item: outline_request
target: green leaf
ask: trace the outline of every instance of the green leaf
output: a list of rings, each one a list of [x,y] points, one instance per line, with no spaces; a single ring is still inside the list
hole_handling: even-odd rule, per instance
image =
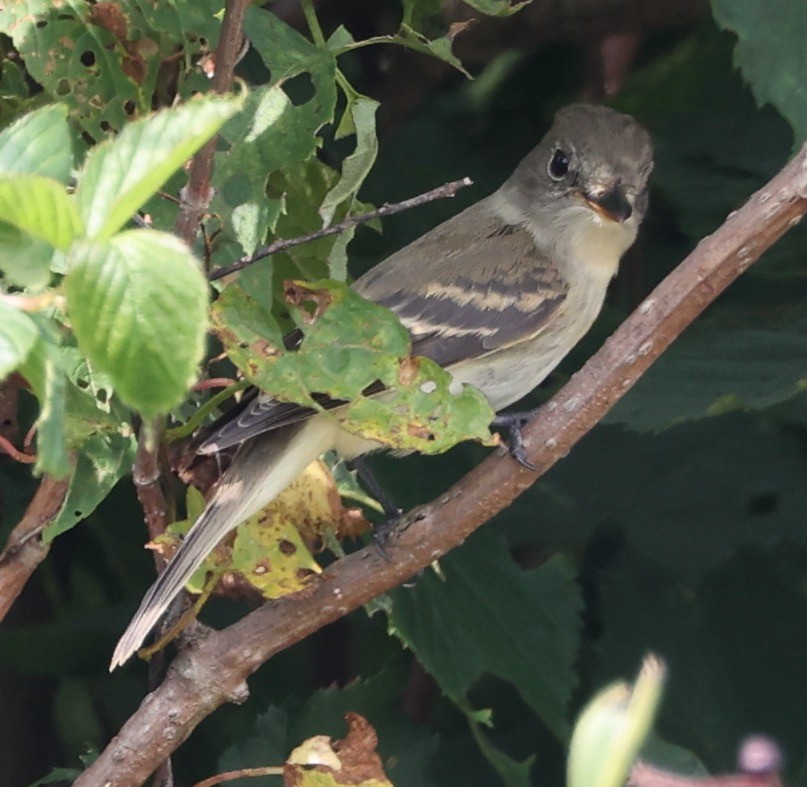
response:
[[[269,11],[251,6],[247,12],[245,26],[250,32],[250,41],[271,73],[271,84],[257,90],[248,98],[245,111],[223,128],[222,136],[232,144],[230,150],[218,156],[215,178],[217,194],[214,207],[226,220],[231,212],[237,217],[236,237],[245,253],[251,253],[273,227],[281,207],[279,199],[266,199],[274,193],[266,186],[273,173],[312,159],[321,142],[316,132],[333,119],[336,100],[336,63],[334,54],[327,49],[318,48]]]
[[[786,400],[807,386],[807,308],[801,286],[786,285],[792,292],[792,302],[779,297],[764,305],[765,288],[757,282],[754,309],[739,306],[718,308],[682,337],[654,364],[627,395],[605,418],[606,422],[627,424],[634,429],[659,431],[681,421],[717,415],[736,410],[765,408]]]
[[[507,17],[517,12],[525,6],[530,4],[533,0],[524,0],[517,2],[510,2],[510,0],[464,0],[465,3],[485,15],[497,17]]]
[[[415,654],[443,690],[456,704],[466,704],[465,695],[482,674],[491,673],[513,684],[525,700],[556,735],[563,738],[568,728],[566,708],[576,683],[574,664],[580,640],[582,599],[569,564],[556,557],[534,571],[522,572],[511,559],[501,538],[484,530],[473,536],[466,545],[440,560],[440,575],[427,571],[412,590],[395,590],[390,627]]]
[[[326,43],[327,47],[337,55],[351,46],[350,45],[355,44],[355,40],[350,32],[343,25],[339,25],[329,37]]]
[[[422,53],[431,55],[453,67],[467,77],[472,77],[453,52],[453,43],[456,33],[431,40],[406,24],[402,24],[397,34],[389,37],[390,41]]]
[[[627,779],[631,766],[651,728],[661,699],[666,671],[665,665],[657,657],[649,656],[644,659],[642,668],[633,687],[621,682],[615,683],[599,692],[585,707],[576,724],[570,743],[567,770],[567,787],[622,787]]]
[[[67,108],[61,104],[53,104],[31,112],[7,128],[0,132],[0,173],[6,174],[19,173],[35,174],[53,179],[66,184],[71,173],[72,161],[72,147],[69,127],[67,121]]]
[[[243,106],[242,98],[208,97],[195,100],[177,108],[163,110],[147,118],[127,124],[118,137],[96,146],[89,154],[80,175],[76,195],[80,212],[84,219],[89,237],[106,238],[118,231],[133,215],[166,181],[189,158],[219,130],[223,123]]]
[[[151,30],[169,34],[172,40],[182,40],[184,45],[189,48],[191,54],[198,49],[212,48],[215,46],[221,27],[220,13],[223,6],[222,0],[195,0],[189,3],[184,0],[164,0],[157,2],[150,0],[129,0],[129,4],[136,7]]]
[[[187,247],[176,237],[151,230],[135,230],[119,234],[104,242],[76,244],[72,251],[65,283],[71,322],[80,347],[91,363],[110,375],[116,390],[125,403],[149,417],[165,412],[180,402],[195,377],[203,353],[207,320],[208,287],[197,262]]]
[[[375,162],[378,151],[378,140],[376,135],[375,116],[379,103],[373,100],[362,96],[350,103],[346,113],[351,117],[356,136],[356,146],[353,152],[345,158],[342,167],[342,175],[338,183],[328,192],[319,209],[324,225],[330,224],[336,207],[343,202],[355,196]]]
[[[72,782],[78,778],[81,774],[83,770],[76,768],[54,768],[45,776],[40,778],[28,785],[28,787],[42,787],[45,785],[57,784],[58,785],[67,782]]]
[[[419,30],[429,29],[441,23],[442,21],[442,10],[440,0],[402,0],[403,9],[402,22],[407,25]]]
[[[33,238],[14,227],[0,222],[0,267],[6,280],[6,284],[11,284],[34,291],[43,289],[50,281],[53,267],[57,265],[57,257],[63,259],[64,255],[47,242]]]
[[[481,752],[501,778],[502,782],[509,787],[532,787],[533,783],[530,774],[531,769],[536,759],[536,754],[531,755],[523,762],[516,761],[496,747],[485,734],[480,725],[469,720],[474,737]]]
[[[74,115],[94,139],[101,139],[112,129],[118,129],[130,118],[129,114],[143,108],[144,97],[136,80],[126,73],[124,62],[129,56],[113,33],[93,21],[87,4],[73,0],[56,4],[50,0],[26,0],[0,5],[0,29],[10,35],[30,76],[40,84],[51,98],[69,104]]]
[[[37,432],[37,461],[35,469],[38,474],[47,473],[56,478],[66,478],[72,471],[72,463],[68,452],[67,435],[67,381],[61,365],[61,349],[58,345],[59,337],[52,322],[38,318],[39,340],[35,342],[19,370],[22,375],[29,383],[39,402],[40,411],[36,422]]]
[[[749,83],[758,104],[770,103],[789,121],[795,132],[797,147],[807,136],[807,86],[803,77],[807,69],[807,49],[804,44],[807,27],[807,5],[800,0],[779,0],[774,14],[767,5],[751,0],[712,0],[713,13],[719,25],[738,34],[734,60]]]
[[[283,762],[292,748],[313,735],[328,735],[337,739],[345,736],[345,712],[359,713],[370,721],[378,734],[378,748],[386,773],[395,785],[417,787],[443,787],[447,784],[467,784],[461,771],[485,766],[467,747],[460,752],[448,745],[439,751],[439,737],[429,726],[415,723],[399,710],[401,692],[406,685],[409,668],[396,643],[373,641],[376,653],[381,648],[384,667],[371,677],[355,679],[342,687],[331,686],[302,695],[297,691],[291,699],[274,696],[271,705],[257,716],[220,757],[216,771],[226,771]],[[297,679],[286,678],[280,682],[297,684]],[[446,773],[456,777],[447,780]]]
[[[63,185],[55,180],[37,175],[26,174],[9,177],[0,177],[0,219],[36,239],[44,241],[58,249],[66,249],[74,239],[83,233],[82,222],[74,203],[68,196]]]
[[[602,632],[594,646],[596,663],[591,679],[602,682],[631,669],[649,643],[671,664],[671,676],[659,725],[698,754],[710,768],[729,769],[736,756],[738,741],[755,729],[776,730],[776,740],[784,752],[802,752],[807,723],[800,711],[807,699],[807,692],[799,678],[807,645],[807,609],[803,589],[806,552],[791,541],[772,539],[766,546],[738,551],[701,581],[693,583],[660,563],[624,549],[610,556],[607,568],[597,579],[598,615]],[[780,719],[787,719],[789,723],[776,726]]]
[[[0,300],[0,378],[5,378],[11,372],[18,368],[27,358],[38,338],[38,331],[35,324],[28,315]]]
[[[799,435],[765,419],[735,412],[721,417],[679,425],[652,437],[612,426],[594,430],[564,462],[558,463],[515,509],[524,522],[524,539],[530,538],[530,511],[542,511],[542,542],[546,548],[582,550],[598,529],[620,528],[619,539],[650,564],[665,565],[691,581],[714,572],[735,551],[759,547],[779,538],[807,547],[807,539],[802,512],[807,509],[807,485],[800,480],[807,475],[807,458]]]
[[[295,307],[291,315],[305,335],[298,352],[284,352],[277,327],[264,310],[237,287],[230,287],[214,305],[213,316],[215,327],[231,358],[250,381],[280,399],[317,407],[310,394],[320,393],[349,403],[331,413],[348,431],[392,447],[438,454],[462,440],[475,439],[490,443],[489,425],[493,415],[485,397],[471,386],[454,387],[451,376],[427,358],[411,358],[408,332],[389,310],[366,301],[342,283],[323,281],[307,285],[296,283],[288,291]],[[379,380],[389,389],[379,396],[365,396],[361,393]],[[317,316],[313,321],[305,307],[316,302]]]
[[[656,767],[692,779],[703,779],[709,776],[708,771],[701,761],[690,751],[679,746],[670,743],[651,732],[643,746],[639,758],[646,763],[651,763]]]
[[[136,444],[133,436],[97,433],[88,438],[81,447],[63,506],[54,520],[48,525],[43,534],[43,542],[48,543],[77,524],[91,514],[104,499],[121,477],[130,472],[136,449]]]

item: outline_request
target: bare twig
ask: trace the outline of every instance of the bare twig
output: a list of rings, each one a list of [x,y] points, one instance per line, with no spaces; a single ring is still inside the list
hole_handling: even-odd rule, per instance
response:
[[[776,773],[760,774],[734,774],[703,778],[686,777],[658,769],[646,763],[640,762],[633,767],[626,787],[781,787],[781,781]]]
[[[358,216],[349,217],[338,223],[309,234],[286,240],[278,239],[247,257],[243,257],[233,264],[219,268],[209,274],[209,280],[215,281],[245,268],[260,260],[279,252],[334,234],[340,233],[348,229],[383,217],[390,216],[435,200],[452,197],[462,188],[472,185],[473,181],[469,177],[447,183],[434,189],[398,203],[386,204],[377,209]]]
[[[156,434],[161,434],[164,428],[164,418],[141,427],[136,459],[133,474],[139,500],[143,509],[151,539],[164,532],[167,523],[168,506],[160,485],[159,442],[151,437]],[[211,195],[210,183],[215,142],[214,138],[195,155],[190,166],[188,183],[184,190],[182,206],[175,227],[175,233],[190,245],[194,240],[202,217],[207,209]],[[216,92],[225,93],[231,86],[235,67],[242,49],[244,38],[242,31],[243,18],[250,0],[227,0],[219,43],[215,55],[216,68],[213,87]],[[164,559],[155,552],[155,561],[159,570],[164,566]]]
[[[259,768],[246,768],[228,772],[224,772],[196,783],[193,787],[214,787],[216,785],[239,779],[253,778],[261,776],[284,776],[284,767],[266,767]]]
[[[163,532],[168,523],[168,506],[160,481],[161,476],[158,435],[162,435],[166,419],[161,418],[141,426],[133,477],[151,539]],[[202,219],[207,211],[212,195],[211,179],[216,142],[214,137],[197,152],[190,164],[188,182],[182,192],[181,208],[175,224],[175,233],[189,245],[193,244]],[[213,78],[213,91],[220,93],[228,92],[232,84],[235,66],[243,54],[244,37],[242,30],[243,19],[251,0],[227,0],[219,42],[214,57],[216,68]],[[159,761],[155,782],[162,787],[169,787],[174,784],[171,763],[167,755]],[[150,685],[156,685],[162,678],[162,667],[159,659],[154,661],[150,670]],[[155,551],[154,558],[159,571],[164,567],[165,559]]]
[[[139,500],[143,508],[149,534],[152,539],[163,532],[168,523],[167,518],[168,506],[160,484],[159,442],[153,435],[161,435],[165,425],[163,418],[141,427],[137,454],[133,474]],[[188,183],[184,190],[182,207],[176,222],[175,233],[190,245],[194,240],[202,217],[206,210],[211,196],[210,182],[215,144],[215,138],[199,151],[191,161]],[[215,55],[216,68],[213,85],[215,91],[220,93],[227,92],[232,84],[235,66],[240,56],[244,39],[241,25],[250,0],[227,0],[219,43]],[[159,570],[164,566],[164,559],[155,552],[155,561]]]
[[[219,377],[217,378],[208,378],[197,382],[192,387],[194,391],[199,391],[208,390],[214,388],[225,388],[235,385],[238,381],[233,378],[227,378]]]
[[[0,452],[5,453],[13,459],[18,462],[26,464],[33,464],[37,461],[37,457],[31,454],[25,453],[16,448],[10,441],[0,434]]]
[[[596,354],[525,428],[528,458],[539,470],[529,471],[504,454],[491,456],[435,501],[406,515],[386,545],[387,560],[372,546],[341,559],[328,568],[308,592],[270,602],[224,630],[211,635],[177,657],[163,684],[148,696],[90,768],[75,782],[79,787],[110,782],[118,786],[140,784],[158,762],[181,744],[202,719],[225,702],[243,702],[248,694],[246,679],[270,657],[406,580],[457,545],[507,505],[568,452],[574,444],[602,418],[671,342],[739,275],[807,212],[807,145],[795,159],[698,247],[635,311]]]
[[[138,436],[138,446],[132,473],[137,496],[142,508],[150,540],[164,532],[169,523],[168,514],[168,505],[160,483],[161,473],[159,448],[165,419],[159,418],[149,424],[142,424]],[[158,571],[164,569],[165,559],[155,550],[154,557]]]
[[[0,555],[0,620],[3,619],[33,572],[49,553],[50,545],[43,542],[41,537],[44,529],[55,517],[61,508],[68,489],[69,479],[55,480],[49,476],[44,476],[25,513],[10,535],[5,547]]]
[[[216,142],[215,138],[206,143],[193,158],[189,171],[188,182],[182,193],[182,207],[175,226],[175,233],[190,245],[193,243],[200,223],[207,210],[212,196],[211,179]],[[251,0],[227,0],[218,47],[215,53],[215,61],[216,67],[213,79],[213,91],[224,94],[231,88],[235,67],[242,53],[244,37],[242,30],[244,16]]]

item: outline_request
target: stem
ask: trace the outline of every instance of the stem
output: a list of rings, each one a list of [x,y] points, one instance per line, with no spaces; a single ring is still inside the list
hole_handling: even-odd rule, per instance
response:
[[[217,269],[208,275],[209,281],[215,281],[245,268],[266,257],[323,237],[343,232],[347,229],[366,223],[379,218],[395,214],[438,199],[452,197],[462,188],[472,185],[472,181],[467,177],[457,181],[450,182],[424,193],[398,203],[386,204],[375,210],[361,215],[347,218],[339,223],[306,235],[286,240],[278,238],[272,243],[259,249],[249,257],[244,257],[232,264]]]
[[[197,410],[185,424],[165,431],[164,442],[168,444],[192,434],[204,421],[210,413],[216,409],[220,403],[230,398],[237,392],[244,389],[250,384],[246,381],[241,381],[228,387],[214,395]]]
[[[316,15],[312,0],[301,0],[301,5],[313,42],[319,47],[324,47],[325,43],[325,38]]]

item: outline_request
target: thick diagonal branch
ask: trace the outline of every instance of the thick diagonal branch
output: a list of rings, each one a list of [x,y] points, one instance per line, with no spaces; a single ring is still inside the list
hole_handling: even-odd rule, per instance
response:
[[[164,683],[148,696],[103,753],[75,784],[140,784],[153,766],[183,742],[198,723],[222,703],[246,698],[246,679],[273,655],[406,580],[455,547],[509,503],[566,454],[585,433],[591,430],[681,332],[739,275],[807,212],[807,147],[763,189],[704,241],[670,274],[556,396],[546,404],[525,429],[527,454],[538,470],[528,471],[505,455],[491,456],[437,500],[409,514],[385,547],[391,559],[385,560],[373,546],[345,557],[329,568],[309,593],[270,602],[223,631],[217,632],[177,658]]]

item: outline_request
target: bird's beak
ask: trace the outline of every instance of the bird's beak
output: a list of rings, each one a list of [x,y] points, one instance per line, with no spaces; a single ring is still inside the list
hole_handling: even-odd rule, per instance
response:
[[[587,191],[582,194],[584,201],[596,212],[614,222],[621,223],[629,219],[632,214],[632,207],[618,185],[608,189]]]

